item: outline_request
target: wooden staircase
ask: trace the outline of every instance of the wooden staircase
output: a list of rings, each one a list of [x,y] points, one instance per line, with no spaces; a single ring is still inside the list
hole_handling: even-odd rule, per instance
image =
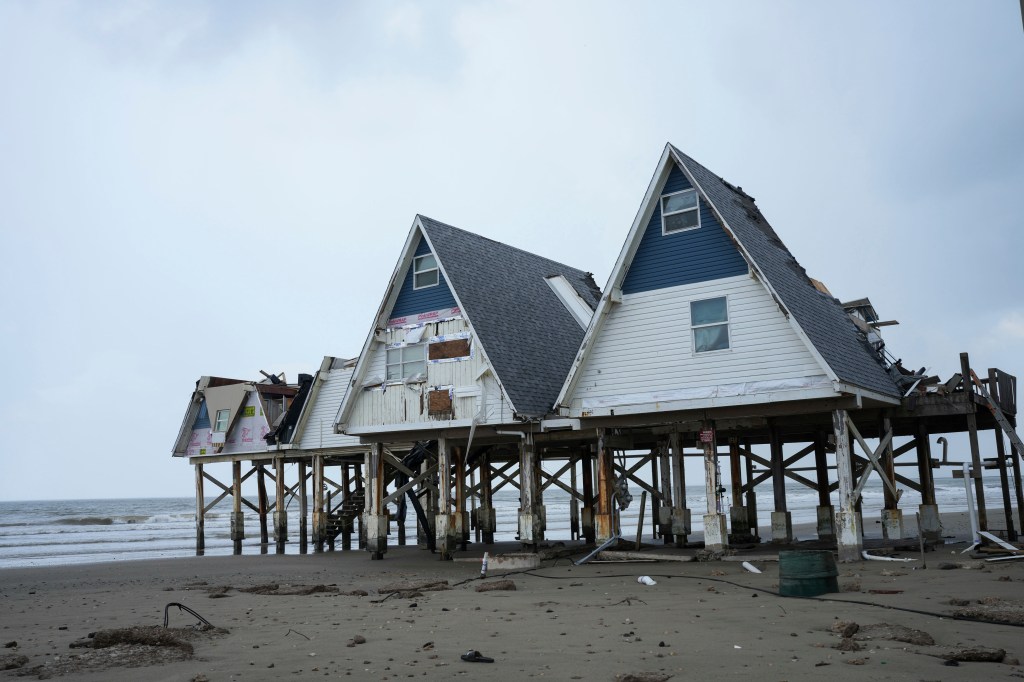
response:
[[[365,504],[365,488],[360,488],[351,492],[343,499],[342,503],[328,514],[325,531],[325,541],[332,542],[345,530],[352,531],[354,527],[354,521],[363,511]]]

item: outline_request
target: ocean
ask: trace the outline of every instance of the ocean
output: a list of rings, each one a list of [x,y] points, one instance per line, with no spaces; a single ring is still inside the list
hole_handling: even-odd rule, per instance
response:
[[[193,497],[163,498],[0,502],[0,568],[37,566],[194,556],[195,544],[195,502]],[[230,500],[226,500],[206,514],[206,555],[229,555],[233,549],[229,534]],[[553,486],[544,492],[548,540],[569,540],[569,495]],[[514,541],[517,530],[518,491],[504,488],[495,493],[498,541]],[[796,484],[787,486],[787,500],[794,524],[815,523],[817,493]],[[936,493],[940,512],[966,511],[968,502],[962,479],[936,479]],[[882,487],[876,476],[868,482],[863,492],[863,507],[868,518],[876,518],[883,503]],[[243,554],[260,554],[259,526],[256,514],[246,509]],[[705,509],[703,485],[687,487],[687,503],[692,512],[693,532],[702,532],[701,517]],[[624,535],[634,537],[642,491],[635,485],[630,486],[634,502],[620,515]],[[764,536],[773,499],[770,481],[757,487],[760,525]],[[289,504],[289,538],[286,553],[298,553],[298,502],[292,500]],[[996,476],[986,478],[986,499],[989,507],[1001,507],[1002,499]],[[911,519],[921,500],[916,492],[907,489],[899,505]],[[415,541],[415,515],[410,508],[407,518],[407,537]],[[866,537],[881,537],[880,525],[868,521],[865,531]],[[652,538],[649,501],[643,536]],[[992,519],[993,527],[1002,527],[1002,517]],[[274,553],[271,521],[271,544],[267,551]]]

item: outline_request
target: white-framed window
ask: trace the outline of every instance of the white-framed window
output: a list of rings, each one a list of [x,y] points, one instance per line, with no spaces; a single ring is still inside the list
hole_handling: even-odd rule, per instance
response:
[[[386,365],[387,369],[387,381],[397,381],[418,375],[426,376],[426,344],[414,344],[416,345],[401,346],[387,349]]]
[[[700,228],[700,216],[698,195],[694,189],[689,189],[662,196],[661,201],[661,207],[663,235]]]
[[[691,325],[693,340],[693,351],[697,353],[726,350],[730,348],[728,306],[726,296],[696,301],[691,301],[690,306]]]
[[[413,278],[414,290],[435,286],[439,284],[439,272],[436,259],[431,253],[414,258]]]
[[[228,424],[229,413],[229,409],[222,409],[217,411],[213,432],[225,432]]]

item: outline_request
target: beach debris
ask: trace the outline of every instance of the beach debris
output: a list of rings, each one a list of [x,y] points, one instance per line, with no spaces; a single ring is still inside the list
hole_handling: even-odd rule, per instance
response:
[[[849,638],[856,634],[860,627],[858,623],[851,621],[846,621],[836,620],[831,626],[831,630],[837,633],[844,638]]]
[[[193,650],[192,644],[186,641],[173,631],[166,628],[159,628],[155,626],[135,626],[137,627],[121,628],[98,631],[92,639],[92,647],[96,649],[108,648],[120,644],[134,644],[150,646],[177,648],[191,657]]]
[[[5,643],[4,647],[7,648],[17,648],[18,644],[17,641],[10,641],[6,643]]]
[[[509,579],[502,579],[476,585],[475,592],[504,591],[514,591],[517,589],[515,583]]]
[[[377,590],[379,594],[419,591],[421,592],[449,590],[451,588],[447,580],[431,580],[413,583],[409,582],[387,584]]]
[[[21,668],[28,663],[28,657],[20,654],[2,654],[0,657],[0,670],[12,670]]]
[[[846,637],[833,647],[840,651],[856,651],[861,650],[862,647],[851,637]]]
[[[747,571],[752,573],[759,574],[763,572],[752,564],[744,560],[741,565]]]
[[[636,601],[642,604],[646,605],[647,603],[641,599],[635,596],[629,596],[611,605],[615,606],[624,603],[628,606],[632,606],[632,602]]]
[[[652,586],[658,583],[649,576],[643,575],[637,578],[637,582],[644,585],[648,586]]]
[[[870,554],[868,551],[864,550],[862,553],[862,557],[867,560],[897,562],[907,562],[916,561],[919,559],[913,558],[883,557]]]
[[[243,588],[239,588],[238,591],[251,594],[281,596],[306,596],[325,593],[336,594],[340,592],[339,588],[322,584],[312,585],[288,585],[282,586],[278,584],[264,584]]]
[[[665,682],[670,679],[673,675],[660,672],[637,672],[633,673],[620,673],[615,676],[615,682]]]
[[[577,566],[584,564],[605,550],[619,542],[621,536],[617,536],[610,538],[587,555],[577,561],[573,561],[573,564]]]
[[[177,607],[179,612],[183,610],[195,617],[200,621],[192,628],[204,630],[213,629],[214,627],[209,621],[192,609],[180,603],[172,602],[165,606],[163,622],[163,627],[168,629],[169,623],[169,609],[172,607]]]
[[[645,552],[629,551],[605,550],[600,553],[599,559],[602,561],[609,561],[626,562],[630,561],[641,562],[655,562],[659,561],[672,562],[691,562],[696,561],[694,557],[684,555],[668,554],[658,554]]]
[[[958,600],[957,606],[967,607],[957,609],[953,612],[953,616],[970,618],[995,623],[1001,623],[1013,625],[1024,625],[1024,600],[1010,600],[993,597],[987,597],[979,600],[974,604],[966,603],[958,603],[966,600]],[[950,600],[951,605],[954,600]]]
[[[485,551],[482,558],[480,577],[482,578],[486,578],[488,565],[489,553]]]
[[[942,562],[937,565],[937,570],[954,570],[960,568],[960,564],[948,562]]]
[[[881,589],[869,589],[868,592],[869,594],[888,595],[902,594],[905,590]]]
[[[354,647],[360,644],[365,644],[367,640],[362,635],[356,635],[350,639],[346,646],[349,647]]]
[[[923,646],[930,646],[935,644],[934,638],[929,633],[897,624],[879,623],[878,624],[860,625],[856,631],[850,636],[858,640],[870,640],[877,639],[901,642]]]
[[[493,663],[495,659],[484,656],[477,650],[470,650],[461,655],[461,659],[468,662]]]
[[[978,646],[951,650],[938,656],[948,661],[963,662],[1001,662],[1006,658],[1006,653],[1003,649]]]
[[[298,631],[292,630],[294,629],[289,629],[287,633],[286,631],[285,637],[294,632],[294,633],[303,637],[309,642],[310,638],[304,634]],[[258,648],[258,646],[254,646],[254,648]]]
[[[865,665],[868,659],[864,658],[858,658],[856,659],[847,659],[843,662],[850,665]]]

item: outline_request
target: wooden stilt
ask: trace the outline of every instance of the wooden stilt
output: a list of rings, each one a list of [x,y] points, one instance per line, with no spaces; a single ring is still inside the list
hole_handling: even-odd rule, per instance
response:
[[[881,512],[881,522],[883,537],[887,539],[903,539],[903,527],[902,512],[898,507],[898,498],[886,484],[883,488],[883,500],[884,506]],[[881,465],[887,479],[895,485],[895,459],[891,436],[892,426],[888,411],[882,411],[879,424],[879,438],[884,440],[888,436],[887,446],[883,450],[880,460]]]
[[[580,536],[579,513],[579,502],[575,494],[570,499],[569,515],[570,531],[570,540],[578,540]],[[578,490],[577,485],[577,464],[575,462],[570,469],[570,487],[574,493]]]
[[[672,483],[672,473],[670,465],[669,447],[667,441],[660,441],[657,446],[660,463],[660,475],[662,499],[657,512],[660,533],[666,546],[674,543],[674,538],[672,524],[673,496]]]
[[[614,481],[613,464],[613,451],[605,442],[605,433],[602,428],[599,432],[597,458],[597,493],[595,519],[595,542],[601,543],[619,535],[617,520],[613,507],[615,503],[613,492]]]
[[[471,527],[474,533],[474,542],[479,544],[481,541],[481,536],[482,530],[480,525],[478,512],[479,508],[477,503],[478,495],[470,494],[470,517]],[[476,473],[482,459],[478,457],[476,465],[469,470],[470,481],[470,489],[475,490],[477,486],[477,477]]]
[[[195,463],[195,470],[196,498],[196,514],[195,518],[196,528],[196,556],[203,556],[205,552],[205,501],[204,488],[203,467],[203,463]]]
[[[835,510],[830,501],[830,487],[828,469],[826,443],[826,435],[819,430],[814,437],[815,468],[818,492],[817,522],[817,533],[819,540],[835,542],[835,533],[834,522]]]
[[[519,447],[520,475],[520,504],[518,528],[519,532],[519,540],[525,548],[533,550],[543,538],[543,525],[539,505],[540,490],[537,453],[531,434],[526,434],[520,441]]]
[[[268,524],[268,503],[265,479],[265,468],[263,464],[257,464],[257,471],[258,499],[260,534],[261,554],[265,554],[269,543]]]
[[[732,534],[738,537],[751,535],[746,509],[743,503],[743,492],[742,457],[738,438],[732,436],[729,440],[730,458],[731,495],[732,499],[729,517]]]
[[[377,560],[382,559],[387,549],[387,536],[389,524],[387,512],[383,505],[384,491],[384,468],[383,443],[373,443],[369,451],[365,456],[365,462],[364,469],[366,477],[365,504],[364,523],[367,530],[366,536],[366,548],[371,554],[371,558]]]
[[[718,501],[719,487],[719,480],[717,454],[717,446],[714,421],[706,420],[702,423],[701,434],[701,442],[704,452],[705,484],[706,500],[706,512],[704,516],[705,538],[705,548],[711,551],[719,552],[729,546],[727,529],[724,515]]]
[[[496,528],[496,519],[493,504],[492,472],[489,452],[480,457],[480,472],[481,504],[478,510],[478,527],[481,531],[482,542],[489,545],[494,543],[494,535]]]
[[[452,460],[455,478],[454,483],[454,523],[455,539],[461,551],[466,551],[469,535],[468,515],[466,511],[466,451],[460,446],[454,446],[452,450]]]
[[[771,522],[772,542],[787,544],[792,541],[792,528],[791,515],[787,508],[787,504],[785,484],[783,442],[777,426],[773,422],[769,422],[769,434],[774,504],[774,510],[771,515]]]
[[[989,530],[985,497],[984,493],[983,466],[981,459],[977,428],[975,409],[974,393],[970,379],[971,371],[968,353],[960,353],[961,371],[964,380],[964,389],[971,406],[971,411],[966,416],[971,453],[971,475],[974,481],[975,503],[977,511],[979,530],[985,531]]]
[[[755,489],[752,483],[754,479],[753,467],[754,463],[750,456],[745,456],[745,462],[746,482],[748,486],[745,498],[745,504],[750,532],[756,537],[760,538],[759,531],[759,523],[757,510],[756,493]],[[746,439],[742,441],[744,452],[750,453],[751,443]]]
[[[241,477],[241,461],[234,461],[232,464],[232,470],[233,484],[232,488],[233,498],[233,507],[231,521],[231,537],[233,544],[233,555],[240,555],[242,552],[242,542],[244,538],[244,518],[241,509],[242,502]]]
[[[274,531],[277,554],[284,554],[287,540],[287,513],[285,497],[285,468],[283,458],[279,457],[274,460],[275,470],[275,509],[273,517],[274,523]]]
[[[1005,520],[1008,540],[1012,542],[1017,539],[1017,533],[1014,524],[1012,504],[1009,481],[1005,443],[1002,430],[998,426],[992,430],[996,440],[996,455],[1001,487]],[[998,404],[1000,400],[998,379],[996,369],[989,369],[989,378],[988,389],[991,396]]]
[[[326,516],[324,506],[325,502],[324,495],[324,461],[322,455],[313,455],[313,513],[312,517],[314,553],[323,553],[325,544]]]
[[[340,468],[341,472],[341,478],[342,494],[344,499],[350,499],[353,495],[354,489],[351,479],[351,466],[347,463],[343,463]],[[342,551],[352,551],[352,535],[354,524],[354,517],[343,521],[341,527],[342,546]]]
[[[673,495],[672,493],[673,506],[671,514],[671,528],[675,545],[680,548],[685,545],[691,530],[690,523],[690,511],[687,507],[686,492],[686,479],[684,461],[681,442],[681,436],[677,431],[669,435],[669,443],[671,462]]]
[[[447,438],[438,438],[438,467],[439,473],[438,498],[438,511],[436,517],[436,538],[441,560],[451,560],[454,550],[454,531],[452,527],[452,469],[451,465],[452,453]]]
[[[581,454],[581,468],[583,495],[582,524],[581,533],[586,543],[594,543],[596,538],[595,520],[594,477],[594,458],[590,445],[584,445]]]
[[[839,560],[843,562],[861,561],[862,539],[859,516],[856,512],[854,496],[855,491],[854,478],[851,465],[852,453],[847,422],[847,413],[843,410],[835,410],[833,414],[833,426],[836,443],[836,457],[839,487],[839,509],[836,515],[836,528]]]
[[[299,479],[300,483],[299,492],[300,496],[299,500],[300,504],[299,515],[299,533],[300,545],[299,550],[301,554],[306,554],[308,550],[307,521],[307,489],[308,485],[307,476],[307,463],[303,460],[298,463]]]

